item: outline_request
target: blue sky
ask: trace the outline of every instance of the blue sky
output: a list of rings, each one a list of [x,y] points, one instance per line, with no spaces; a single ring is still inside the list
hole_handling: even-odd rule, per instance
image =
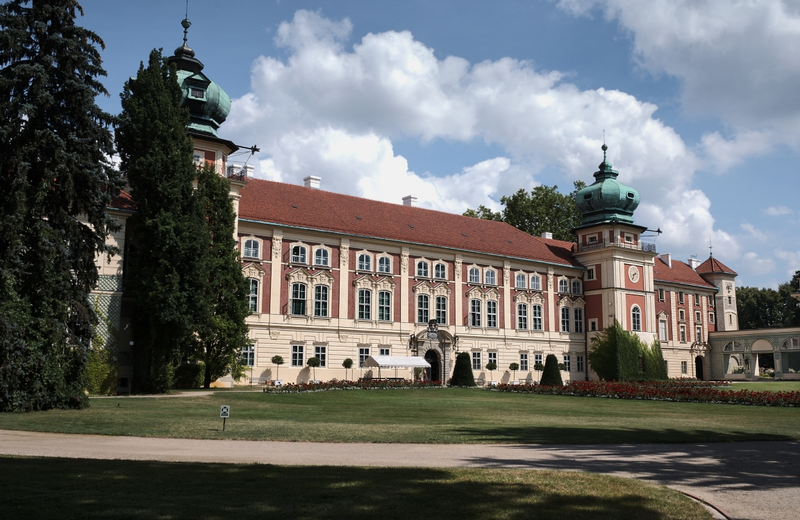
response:
[[[497,0],[472,4],[449,1],[318,1],[191,0],[189,43],[206,67],[204,72],[223,87],[233,100],[232,112],[219,134],[241,145],[257,144],[263,151],[251,160],[258,176],[298,184],[309,174],[321,175],[324,189],[398,203],[403,195],[415,195],[422,206],[459,213],[482,204],[500,209],[499,197],[542,183],[569,191],[574,180],[590,181],[602,157],[603,130],[620,180],[635,187],[642,194],[636,222],[665,232],[657,238],[657,250],[685,260],[691,255],[706,259],[712,243],[714,255],[739,273],[739,285],[776,287],[800,268],[800,219],[798,165],[800,157],[800,0],[707,1],[683,0]],[[110,97],[97,100],[108,112],[119,113],[119,91],[154,47],[163,47],[167,56],[181,44],[185,0],[81,0],[86,15],[77,22],[96,31],[106,41],[103,57]]]

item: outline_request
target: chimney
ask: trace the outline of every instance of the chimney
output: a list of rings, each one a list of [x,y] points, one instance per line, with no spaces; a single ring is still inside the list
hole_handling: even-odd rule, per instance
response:
[[[244,165],[243,168],[245,177],[253,178],[254,166],[252,165]]]
[[[417,199],[415,196],[409,195],[402,198],[403,204],[405,206],[412,207],[416,206]]]
[[[670,269],[672,268],[671,255],[671,254],[666,253],[664,254],[659,255],[659,258],[667,264]]]
[[[312,175],[310,175],[304,178],[304,186],[310,188],[316,189],[320,189],[320,185],[321,177]]]
[[[688,263],[690,267],[694,270],[700,265],[700,261],[696,258],[693,257],[688,259]]]
[[[541,238],[548,239],[552,239],[553,237],[553,236],[552,232],[544,232],[541,234]]]

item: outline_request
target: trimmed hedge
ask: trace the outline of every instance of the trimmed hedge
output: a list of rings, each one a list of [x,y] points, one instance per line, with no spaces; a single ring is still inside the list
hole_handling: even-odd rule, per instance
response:
[[[471,365],[471,358],[469,352],[462,352],[457,355],[454,368],[453,375],[450,381],[450,386],[468,387],[472,387],[476,386]]]
[[[544,369],[540,383],[543,386],[563,386],[563,381],[560,373],[558,360],[554,354],[548,354],[545,361]]]

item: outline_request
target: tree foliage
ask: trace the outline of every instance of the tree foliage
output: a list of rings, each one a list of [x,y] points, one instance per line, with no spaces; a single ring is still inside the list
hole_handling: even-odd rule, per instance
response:
[[[609,327],[598,333],[592,339],[592,348],[589,352],[588,359],[591,367],[600,379],[610,381],[644,381],[667,380],[667,375],[659,340],[655,341],[651,347],[641,341],[637,335],[623,329],[619,323],[615,322],[613,326]]]
[[[560,193],[557,185],[550,187],[545,185],[535,186],[529,194],[525,189],[520,189],[511,196],[502,196],[501,203],[504,207],[502,212],[495,212],[481,205],[477,210],[469,209],[463,214],[465,216],[505,222],[531,235],[538,236],[545,232],[552,232],[555,239],[566,241],[574,241],[573,229],[582,223],[582,217],[575,203],[575,197],[578,191],[586,186],[581,180],[573,183],[574,190],[568,196]]]
[[[562,386],[563,384],[556,356],[552,354],[548,354],[546,358],[540,384],[546,386],[553,386],[555,385]]]
[[[452,386],[467,387],[472,387],[476,386],[473,372],[471,366],[471,360],[469,352],[461,352],[456,357],[453,374],[451,381]]]
[[[0,410],[22,411],[86,406],[82,377],[96,318],[88,293],[97,286],[98,275],[94,256],[114,252],[105,243],[106,235],[118,226],[105,210],[120,185],[119,174],[110,166],[113,144],[109,126],[114,119],[95,104],[97,94],[108,94],[97,78],[105,75],[97,47],[104,44],[96,34],[75,24],[76,13],[83,11],[74,0],[29,1],[17,0],[0,5]]]
[[[800,327],[800,302],[791,296],[792,293],[800,291],[800,271],[796,271],[791,281],[778,285],[778,291],[768,288],[743,287],[736,290],[737,308],[739,325],[740,329],[752,329],[782,327]]]

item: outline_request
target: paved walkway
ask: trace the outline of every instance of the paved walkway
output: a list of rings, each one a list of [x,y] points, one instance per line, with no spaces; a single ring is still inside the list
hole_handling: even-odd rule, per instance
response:
[[[265,463],[283,465],[324,465],[512,468],[576,470],[638,478],[690,493],[720,508],[734,519],[797,520],[800,516],[800,442],[751,442],[704,444],[618,445],[487,445],[475,444],[453,445],[416,444],[315,444],[287,442],[150,438],[72,435],[0,430],[0,454],[52,457],[230,463]]]

